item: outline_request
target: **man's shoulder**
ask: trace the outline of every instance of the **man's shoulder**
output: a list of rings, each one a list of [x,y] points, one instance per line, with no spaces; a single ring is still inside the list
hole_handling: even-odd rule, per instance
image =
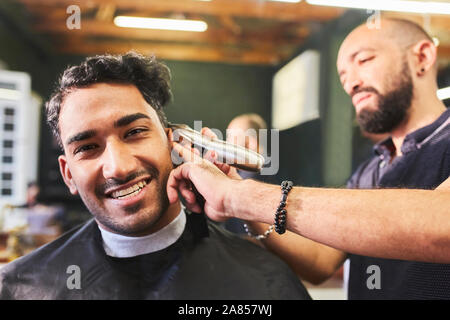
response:
[[[228,257],[230,261],[238,261],[243,269],[248,268],[252,269],[255,268],[255,272],[259,272],[270,277],[275,277],[276,274],[284,273],[283,277],[285,276],[288,278],[292,276],[291,280],[296,278],[293,272],[285,262],[279,257],[262,246],[260,246],[240,235],[238,235],[225,229],[220,225],[213,223],[209,223],[209,240],[214,248],[217,256]]]
[[[96,226],[95,222],[91,220],[65,233],[57,239],[37,249],[32,252],[5,265],[0,271],[0,299],[58,299],[62,297],[68,297],[67,286],[67,280],[69,268],[74,264],[84,268],[83,263],[88,266],[96,263],[89,254],[92,250],[93,236]]]
[[[197,290],[197,294],[216,298],[237,299],[310,299],[308,292],[298,277],[288,265],[277,256],[264,248],[244,238],[225,229],[214,222],[208,221],[209,236],[205,237],[186,253],[187,266],[179,271],[185,274],[187,269],[190,273],[191,281],[195,282],[199,279],[210,279],[204,283]],[[215,287],[220,287],[222,291],[213,293]],[[193,274],[193,270],[198,271],[197,275]]]
[[[0,271],[0,282],[9,277],[29,272],[33,272],[34,273],[40,269],[51,271],[47,268],[51,268],[52,262],[55,262],[64,255],[70,255],[73,247],[88,240],[89,231],[95,224],[94,220],[90,220],[66,232],[56,239],[13,261],[5,265]]]

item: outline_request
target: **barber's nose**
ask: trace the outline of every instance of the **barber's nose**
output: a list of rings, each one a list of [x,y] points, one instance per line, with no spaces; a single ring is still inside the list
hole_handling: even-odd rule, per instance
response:
[[[363,82],[361,79],[355,72],[352,72],[348,74],[347,79],[344,86],[344,90],[348,93],[347,94],[351,96],[353,93],[363,86]]]
[[[131,173],[135,172],[137,169],[137,160],[126,146],[122,141],[113,140],[108,142],[103,155],[103,174],[105,179],[124,179]]]

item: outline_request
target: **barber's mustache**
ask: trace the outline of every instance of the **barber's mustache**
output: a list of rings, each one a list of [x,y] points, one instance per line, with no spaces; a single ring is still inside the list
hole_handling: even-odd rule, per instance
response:
[[[378,90],[374,89],[376,88],[370,87],[361,87],[356,89],[351,93],[350,97],[353,98],[353,96],[361,92],[369,92],[377,94],[375,95],[380,95],[378,91]]]
[[[96,193],[100,195],[105,193],[109,189],[118,187],[136,179],[143,176],[148,176],[150,175],[152,179],[156,179],[159,177],[159,173],[157,169],[153,168],[149,168],[149,169],[137,171],[131,173],[123,179],[113,178],[107,179],[105,183],[101,184],[96,187]]]

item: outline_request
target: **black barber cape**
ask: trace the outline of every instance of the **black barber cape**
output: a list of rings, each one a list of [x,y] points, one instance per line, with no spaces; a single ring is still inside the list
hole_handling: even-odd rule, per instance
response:
[[[161,299],[165,300],[178,299],[228,300],[253,299],[310,299],[306,289],[287,265],[271,253],[246,240],[241,239],[206,220],[204,215],[186,213],[187,219],[185,230],[179,240],[167,248],[159,251],[130,258],[115,258],[107,256],[103,248],[101,234],[95,221],[91,220],[80,227],[66,233],[56,240],[4,266],[0,271],[0,299]]]

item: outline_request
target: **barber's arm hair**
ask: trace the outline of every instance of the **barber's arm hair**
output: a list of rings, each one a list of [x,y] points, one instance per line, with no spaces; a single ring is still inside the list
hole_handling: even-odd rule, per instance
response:
[[[287,202],[287,229],[294,233],[344,252],[375,257],[441,263],[450,263],[450,223],[448,205],[450,201],[450,181],[448,180],[436,190],[395,189],[373,190],[356,190],[294,187],[289,194]],[[234,189],[236,197],[227,209],[230,212],[240,212],[240,218],[252,221],[261,221],[268,224],[273,223],[274,215],[280,197],[279,186],[264,184],[250,180],[239,181]]]

